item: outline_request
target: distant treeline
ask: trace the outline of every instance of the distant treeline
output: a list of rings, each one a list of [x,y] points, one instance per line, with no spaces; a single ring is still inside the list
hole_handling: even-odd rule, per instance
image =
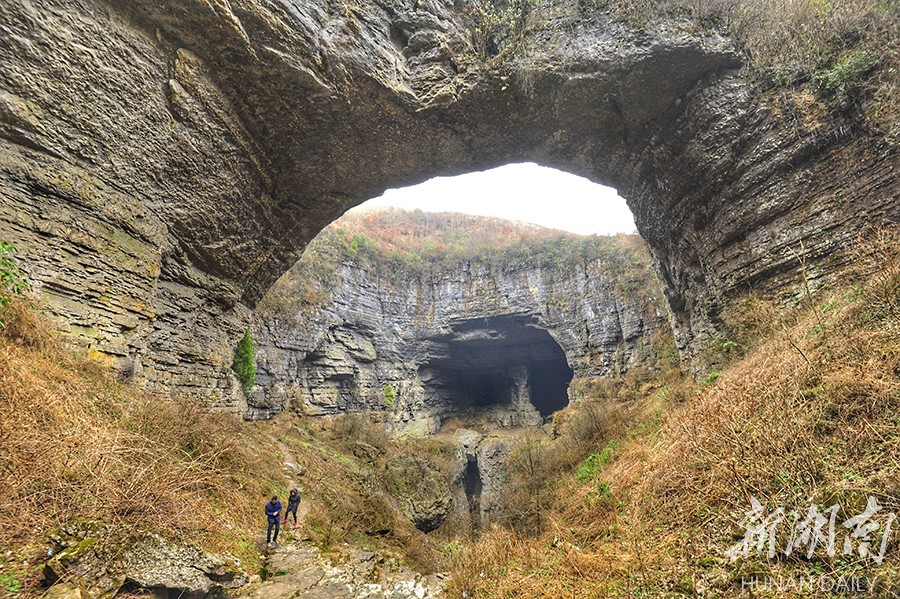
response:
[[[464,214],[383,209],[351,211],[324,229],[309,245],[300,260],[279,280],[260,305],[260,312],[265,317],[285,312],[284,308],[314,307],[328,300],[338,281],[338,270],[342,262],[354,262],[391,277],[416,278],[446,270],[456,269],[465,263],[476,263],[491,268],[539,268],[564,273],[579,265],[600,262],[624,284],[644,279],[650,263],[649,251],[639,235],[583,236],[530,224]]]

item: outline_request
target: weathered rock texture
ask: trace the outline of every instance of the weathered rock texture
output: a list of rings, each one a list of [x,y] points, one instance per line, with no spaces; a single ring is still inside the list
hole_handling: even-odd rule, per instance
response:
[[[98,598],[112,597],[124,587],[149,589],[163,593],[173,592],[186,597],[217,597],[226,595],[227,591],[247,584],[248,578],[236,559],[209,553],[189,544],[173,544],[153,533],[134,536],[117,534],[105,525],[90,523],[75,523],[66,526],[50,536],[57,553],[45,564],[45,574],[50,583],[65,582],[70,587],[77,587],[85,597]]]
[[[362,411],[384,411],[389,425],[402,432],[433,433],[447,419],[480,418],[494,426],[540,426],[546,416],[568,404],[567,387],[573,376],[613,376],[634,365],[652,366],[657,356],[653,344],[669,334],[664,298],[647,263],[627,285],[620,276],[626,268],[613,266],[602,259],[579,261],[572,255],[554,266],[525,265],[515,268],[474,262],[403,270],[364,260],[343,260],[331,297],[310,313],[295,305],[293,316],[261,322],[255,335],[257,342],[257,386],[250,398],[249,416],[266,417],[288,408],[315,415]]]
[[[400,508],[418,529],[428,532],[437,528],[448,514],[452,504],[452,496],[440,472],[431,467],[425,460],[415,455],[407,454],[391,460],[386,466],[385,481],[388,492],[398,501]]]
[[[412,571],[397,558],[369,551],[347,550],[338,556],[332,551],[331,559],[327,558],[314,546],[291,540],[269,551],[266,557],[266,566],[271,576],[267,581],[252,584],[239,595],[255,599],[291,599],[299,597],[306,599],[432,599],[442,596],[442,575],[423,576]]]
[[[666,21],[637,31],[580,2],[547,2],[529,17],[526,35],[499,57],[483,60],[474,49],[469,2],[376,0],[9,0],[0,5],[0,234],[20,246],[22,260],[66,328],[95,352],[154,391],[190,393],[220,405],[238,406],[241,397],[228,368],[230,353],[255,303],[322,226],[348,208],[390,187],[520,160],[533,160],[613,185],[628,199],[662,276],[682,348],[712,331],[725,298],[750,288],[773,289],[792,280],[801,240],[813,273],[868,222],[898,219],[897,152],[843,116],[798,118],[778,112],[742,77],[740,56],[728,39]]]

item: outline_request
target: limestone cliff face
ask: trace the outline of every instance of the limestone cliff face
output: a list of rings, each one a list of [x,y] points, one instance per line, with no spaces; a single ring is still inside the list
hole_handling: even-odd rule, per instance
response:
[[[530,16],[523,37],[499,56],[482,56],[469,2],[376,0],[9,0],[0,6],[0,235],[20,247],[23,264],[42,288],[62,326],[95,354],[155,392],[190,394],[216,405],[241,408],[240,392],[228,368],[232,349],[261,294],[295,261],[307,241],[342,211],[392,186],[528,159],[613,185],[627,198],[655,258],[681,347],[688,349],[716,329],[718,312],[728,297],[746,290],[791,291],[801,241],[812,276],[833,269],[832,258],[868,222],[899,219],[896,147],[863,129],[852,114],[786,114],[753,88],[741,71],[741,56],[729,39],[666,20],[637,31],[578,1],[545,3]],[[487,40],[488,55],[501,48],[503,40]]]
[[[657,360],[653,343],[671,335],[664,300],[649,265],[631,286],[624,285],[618,270],[601,260],[568,262],[554,267],[527,266],[506,268],[470,262],[408,271],[385,268],[361,261],[344,260],[332,297],[313,312],[298,314],[257,324],[257,386],[250,400],[250,416],[265,417],[284,409],[297,409],[309,414],[337,414],[350,411],[381,411],[389,424],[399,431],[429,433],[437,430],[444,419],[479,415],[499,426],[540,425],[543,417],[567,405],[566,385],[571,377],[610,376],[636,365],[652,366]]]

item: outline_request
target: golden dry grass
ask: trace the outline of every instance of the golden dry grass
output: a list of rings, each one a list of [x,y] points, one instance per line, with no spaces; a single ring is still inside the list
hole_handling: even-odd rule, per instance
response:
[[[62,348],[49,328],[23,302],[13,302],[2,311],[7,327],[0,331],[0,466],[0,547],[19,548],[43,544],[46,532],[75,519],[95,519],[129,529],[152,530],[174,538],[190,539],[212,550],[228,550],[248,561],[251,570],[258,559],[254,536],[259,525],[260,499],[282,474],[266,456],[273,449],[263,441],[246,442],[244,425],[231,414],[215,413],[186,401],[167,401],[145,396],[116,382],[97,367]]]

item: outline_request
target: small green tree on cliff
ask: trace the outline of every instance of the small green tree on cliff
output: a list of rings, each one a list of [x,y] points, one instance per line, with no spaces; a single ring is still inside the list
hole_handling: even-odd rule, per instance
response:
[[[31,290],[31,284],[24,272],[12,261],[12,255],[16,253],[16,247],[5,241],[0,241],[0,308],[5,307],[10,301],[12,296],[21,294]],[[5,323],[0,318],[0,328],[5,328]]]
[[[249,328],[246,329],[243,337],[236,348],[232,367],[240,383],[244,395],[249,397],[249,395],[256,382],[255,363],[255,349]]]

